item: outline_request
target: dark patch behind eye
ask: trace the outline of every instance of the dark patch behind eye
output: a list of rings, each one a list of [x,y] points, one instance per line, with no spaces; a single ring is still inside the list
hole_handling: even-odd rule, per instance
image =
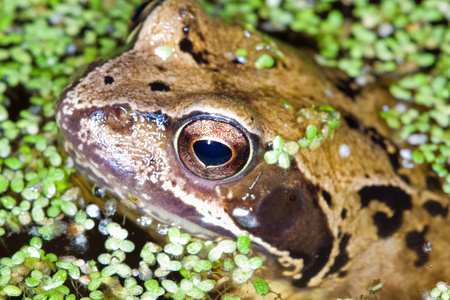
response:
[[[114,83],[114,78],[110,76],[106,76],[105,75],[104,80],[105,85],[108,85]]]
[[[149,84],[151,91],[170,91],[170,86],[166,85],[165,83],[156,81]]]
[[[447,217],[448,211],[448,207],[444,208],[439,202],[432,200],[428,200],[427,202],[423,204],[423,207],[430,215],[434,217],[440,215],[445,218]]]
[[[304,262],[303,275],[301,279],[297,280],[294,284],[299,287],[306,286],[309,280],[319,272],[328,261],[333,243],[333,237],[328,226],[327,218],[318,204],[318,188],[309,184],[301,187],[289,188],[282,185],[271,188],[271,192],[261,199],[256,210],[254,210],[257,220],[271,220],[266,222],[261,222],[259,227],[246,229],[251,233],[255,234],[279,249],[288,250],[293,258],[303,258]]]
[[[399,229],[402,223],[403,211],[412,207],[410,195],[406,194],[403,190],[397,187],[389,186],[371,186],[362,188],[358,193],[361,198],[361,208],[367,207],[371,201],[376,200],[384,203],[395,212],[392,217],[388,217],[386,213],[382,212],[377,212],[373,217],[374,223],[378,229],[378,235],[382,238],[389,237]]]

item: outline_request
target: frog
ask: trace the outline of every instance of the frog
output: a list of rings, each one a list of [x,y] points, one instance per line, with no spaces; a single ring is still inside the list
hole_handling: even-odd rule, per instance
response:
[[[74,160],[77,170],[96,183],[123,199],[133,198],[141,211],[159,221],[177,226],[199,238],[236,237],[246,233],[265,257],[268,265],[264,274],[272,288],[284,299],[331,299],[335,297],[358,297],[374,282],[383,282],[381,297],[388,299],[414,299],[438,281],[450,278],[450,271],[444,263],[450,261],[449,241],[446,232],[449,227],[448,207],[449,198],[439,187],[439,178],[434,177],[426,165],[405,166],[392,132],[378,112],[397,103],[386,88],[373,81],[359,87],[338,70],[319,66],[309,50],[293,48],[278,42],[268,42],[263,35],[239,25],[210,18],[195,0],[147,1],[135,18],[134,27],[127,50],[108,59],[93,63],[65,90],[56,106],[56,119],[63,137],[65,150]],[[297,110],[320,106],[332,107],[341,114],[343,124],[317,149],[301,149],[290,157],[291,167],[284,169],[265,161],[264,154],[272,149],[274,137],[280,136],[286,141],[297,141],[305,135]],[[275,59],[272,66],[257,69],[254,64],[263,53]],[[236,49],[246,49],[246,57],[236,55]],[[345,156],[339,150],[343,145],[348,150]]]

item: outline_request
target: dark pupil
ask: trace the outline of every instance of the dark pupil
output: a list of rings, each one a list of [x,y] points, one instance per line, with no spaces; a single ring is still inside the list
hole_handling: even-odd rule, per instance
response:
[[[194,143],[193,148],[195,153],[199,160],[203,162],[207,166],[214,166],[221,165],[227,162],[231,159],[232,155],[231,149],[227,146],[219,142],[208,140],[202,140]]]

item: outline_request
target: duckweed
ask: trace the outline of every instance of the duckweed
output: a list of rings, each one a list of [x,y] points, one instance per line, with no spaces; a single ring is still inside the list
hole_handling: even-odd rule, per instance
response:
[[[290,157],[296,154],[300,148],[307,148],[311,150],[316,150],[325,140],[329,138],[332,134],[341,124],[340,117],[340,113],[335,111],[333,108],[326,106],[321,106],[317,111],[314,106],[310,109],[301,109],[298,113],[297,124],[298,122],[299,127],[304,133],[304,137],[296,142],[290,141],[285,142],[281,136],[277,136],[273,139],[272,144],[273,150],[266,151],[264,158],[267,164],[273,164],[278,163],[279,168],[288,169],[290,166]]]
[[[237,242],[227,241],[207,245],[173,228],[169,231],[169,244],[163,247],[149,242],[142,248],[139,278],[146,278],[143,284],[132,277],[134,271],[122,262],[134,251],[135,245],[127,239],[126,229],[111,224],[105,255],[100,259],[105,266],[99,269],[95,258],[86,263],[80,259],[69,262],[53,253],[45,253],[46,241],[62,235],[71,221],[81,224],[85,230],[93,230],[96,222],[77,208],[74,202],[77,196],[64,200],[71,188],[68,177],[74,172],[73,163],[56,149],[57,127],[54,118],[54,102],[73,73],[102,53],[108,53],[122,43],[128,33],[126,23],[132,10],[140,1],[116,1],[112,2],[90,1],[82,6],[75,2],[39,1],[2,1],[0,24],[0,133],[0,192],[4,193],[0,199],[0,236],[4,237],[22,231],[22,225],[33,224],[35,237],[12,256],[0,258],[0,295],[14,297],[25,295],[31,289],[38,288],[42,291],[34,299],[78,299],[67,286],[68,278],[88,287],[89,296],[80,299],[102,299],[106,296],[101,284],[113,288],[108,293],[125,297],[138,295],[142,299],[155,299],[166,293],[174,299],[181,299],[184,294],[198,300],[214,287],[214,280],[204,277],[203,271],[213,270],[231,276],[235,282],[245,282],[260,265],[260,259],[237,256],[250,253],[250,239],[248,235],[240,236]],[[355,24],[349,27],[339,26],[346,20],[340,12],[332,9],[331,3],[318,1],[314,6],[307,4],[303,10],[295,11],[289,5],[282,9],[273,1],[239,3],[223,0],[226,4],[218,14],[228,17],[235,16],[248,24],[249,29],[256,27],[258,19],[269,20],[271,28],[303,31],[316,37],[322,55],[317,59],[324,64],[339,67],[355,77],[366,76],[367,70],[375,73],[394,72],[413,74],[406,76],[390,88],[401,101],[412,101],[427,108],[419,113],[409,109],[407,114],[398,113],[393,107],[383,115],[391,126],[399,130],[399,135],[404,141],[416,133],[427,134],[429,141],[411,153],[415,163],[431,162],[433,169],[446,179],[445,190],[450,193],[450,177],[442,166],[450,155],[448,109],[450,66],[448,39],[448,29],[438,22],[449,15],[445,7],[439,10],[433,1],[425,1],[422,6],[408,0],[406,5],[386,0],[369,7],[365,1],[353,1]],[[301,148],[314,148],[320,146],[314,140],[322,129],[315,123],[305,134],[303,142],[283,141],[280,136],[273,145],[272,161],[287,169],[291,158]],[[164,288],[159,278],[153,279],[151,267],[158,263],[157,257],[185,278],[178,284],[164,283],[172,293]],[[254,66],[259,69],[274,67],[274,57],[282,59],[283,55],[272,43],[269,54],[261,53]],[[448,285],[439,283],[430,293],[429,297],[448,299]],[[18,99],[11,96],[24,89],[20,100],[30,105],[15,114],[11,108]],[[25,264],[29,270],[23,274],[25,285],[11,280],[11,275]],[[264,280],[256,278],[253,282],[256,292],[263,295],[269,290]],[[163,45],[157,54],[163,59],[169,59],[173,50]],[[160,255],[181,253],[185,256],[182,263]],[[227,292],[221,300],[237,300],[238,296]],[[125,278],[123,287],[112,277],[114,273]],[[236,56],[245,58],[248,54],[246,49],[237,49]],[[360,61],[367,58],[374,63],[368,67]],[[430,71],[424,74],[419,67],[427,67]],[[423,25],[420,31],[414,29],[418,23]],[[214,4],[208,3],[206,7],[212,9]],[[219,262],[218,267],[209,258]],[[402,28],[393,32],[392,27]],[[413,70],[404,67],[413,65]]]
[[[270,68],[274,66],[275,62],[274,58],[268,54],[261,54],[263,55],[259,56],[255,62],[255,68],[259,70],[265,68]]]
[[[160,46],[156,48],[155,48],[154,52],[156,56],[160,57],[163,61],[167,60],[172,54],[173,52],[171,47],[169,46]]]

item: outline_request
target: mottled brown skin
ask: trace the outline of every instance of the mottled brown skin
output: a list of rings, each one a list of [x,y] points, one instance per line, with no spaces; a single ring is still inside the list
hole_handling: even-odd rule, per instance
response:
[[[253,241],[283,262],[284,268],[272,269],[265,275],[274,277],[272,289],[280,291],[285,299],[325,299],[332,296],[359,296],[374,279],[380,278],[385,284],[381,295],[389,299],[410,299],[439,280],[449,279],[450,271],[444,267],[450,258],[449,241],[445,233],[448,227],[448,198],[438,190],[426,190],[426,168],[404,169],[398,166],[397,148],[389,140],[389,130],[378,114],[384,104],[393,105],[393,100],[385,90],[369,85],[354,93],[353,98],[344,93],[338,71],[319,68],[306,54],[292,52],[281,47],[286,59],[277,59],[274,68],[256,70],[253,63],[261,53],[254,46],[263,40],[257,32],[249,34],[238,25],[224,25],[208,18],[194,0],[168,0],[158,2],[143,23],[134,45],[130,50],[111,60],[91,68],[65,92],[57,106],[57,120],[64,137],[66,150],[74,159],[79,170],[121,197],[135,196],[141,209],[159,220],[174,223],[197,235],[209,237],[219,234],[230,236],[249,231]],[[172,140],[178,127],[188,118],[199,114],[223,117],[239,125],[249,136],[255,151],[252,161],[241,174],[225,180],[207,180],[194,175],[180,161]],[[316,151],[302,150],[293,157],[292,166],[288,171],[264,162],[263,156],[273,138],[279,134],[286,140],[297,140],[303,136],[296,119],[298,110],[313,105],[331,105],[344,116],[345,120],[337,132]],[[155,54],[155,48],[163,45],[172,47],[174,53],[165,61]],[[237,63],[234,54],[237,48],[248,49],[248,63]],[[343,159],[338,152],[340,144],[350,145],[351,155]],[[231,215],[236,208],[250,210],[247,217],[238,217]],[[433,243],[433,250],[427,254],[420,247],[424,241]],[[287,109],[279,99],[288,100],[295,109]]]

